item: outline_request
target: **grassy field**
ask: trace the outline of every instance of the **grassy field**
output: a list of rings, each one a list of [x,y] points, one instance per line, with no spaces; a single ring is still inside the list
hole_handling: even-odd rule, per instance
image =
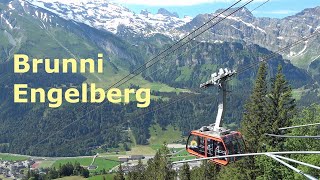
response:
[[[104,169],[107,171],[116,166],[120,163],[116,162],[118,159],[117,157],[107,157],[107,159],[111,159],[110,160],[106,160],[106,158],[98,157],[99,158],[96,158],[94,163],[92,164],[97,166],[97,169],[93,170],[90,171],[94,172],[95,171],[100,172],[100,170]],[[73,164],[76,162],[81,163],[79,164],[83,166],[87,166],[91,165],[93,158],[67,158],[69,159],[64,159],[58,160],[53,163],[52,167],[59,168],[60,163],[62,165],[67,163],[70,162]]]
[[[193,159],[197,158],[195,156],[191,156],[184,148],[183,150],[171,157],[170,158],[171,161],[177,161],[186,160]]]
[[[133,147],[132,146],[131,151],[129,151],[128,150],[127,155],[142,155],[140,154],[147,155],[153,155],[157,152],[152,148],[151,147],[151,146],[138,145]]]
[[[101,175],[90,177],[89,176],[89,180],[103,180],[103,178],[104,176],[106,180],[113,180],[114,174],[107,174],[105,175]]]
[[[149,129],[151,137],[149,142],[151,146],[155,147],[158,145],[162,145],[164,142],[169,143],[174,143],[174,142],[182,139],[181,135],[181,131],[177,129],[174,129],[174,127],[170,125],[164,130],[160,127],[161,126],[157,124],[152,126]]]
[[[303,69],[307,69],[309,64],[310,64],[314,57],[308,53],[306,54],[304,54],[303,57],[298,57],[300,56],[291,59],[291,63],[296,66]],[[300,48],[302,48],[301,46]]]
[[[114,161],[116,161],[119,159],[116,157],[109,157],[106,159],[110,159],[111,160],[107,160],[104,158],[96,158],[95,162],[93,162],[95,163],[93,164],[97,166],[97,168],[98,169],[94,170],[99,172],[103,169],[105,169],[107,171],[118,165],[119,165],[119,163]]]
[[[134,142],[132,148],[131,146],[131,151],[129,151],[125,154],[130,155],[141,155],[139,154],[148,155],[153,155],[155,154],[157,149],[158,149],[162,146],[164,142],[171,143],[181,139],[181,131],[176,129],[175,130],[173,126],[169,126],[164,130],[163,130],[158,124],[154,125],[149,128],[151,137],[149,141],[149,145],[135,145],[136,143]]]
[[[2,154],[1,152],[0,156],[0,160],[11,161],[23,161],[28,159],[28,157],[26,156],[14,155],[6,154]]]
[[[185,150],[187,149],[184,149],[177,154],[174,155],[176,156],[186,156],[190,154]]]
[[[171,157],[170,160],[174,162],[174,161],[178,161],[187,160],[193,159],[197,158],[194,156],[190,156],[189,154],[189,156],[175,157]]]
[[[101,156],[110,156],[108,155],[113,156],[117,156],[126,155],[126,152],[125,151],[121,151],[117,153],[115,152],[111,152],[105,153],[107,152],[99,153]]]
[[[102,74],[86,74],[88,84],[89,83],[96,83],[97,87],[106,88],[112,85],[117,82],[125,76],[128,75],[128,71],[121,69],[117,71],[114,70],[109,63],[106,63],[104,69],[104,73]],[[121,89],[126,88],[130,85],[131,84],[133,84],[141,87],[142,88],[149,88],[153,91],[166,92],[189,92],[189,90],[171,87],[165,84],[160,83],[156,82],[150,82],[146,80],[140,75],[139,75],[134,78],[130,80],[130,84],[129,83],[123,84],[125,85],[120,86]]]
[[[308,91],[308,89],[304,89],[304,87],[300,87],[302,88],[294,89],[292,90],[292,94],[294,99],[299,100],[300,100],[303,94],[304,93]]]
[[[85,166],[89,166],[91,163],[93,158],[66,158],[68,159],[63,159],[55,161],[53,165],[53,167],[58,168],[59,168],[59,164],[63,165],[64,164],[68,164],[66,163],[71,162],[73,164],[76,162],[80,163],[80,165]]]
[[[8,178],[5,178],[1,173],[0,175],[0,179],[5,180],[12,180]]]
[[[43,161],[39,164],[39,168],[49,168],[53,166],[55,162],[56,161],[50,161],[46,160],[48,161]]]
[[[68,177],[59,178],[56,180],[85,180],[88,178],[84,178],[80,176],[70,176]]]
[[[181,70],[181,75],[174,81],[186,81],[190,80],[192,73],[193,69],[189,67],[185,66],[183,67],[179,67],[178,70]]]

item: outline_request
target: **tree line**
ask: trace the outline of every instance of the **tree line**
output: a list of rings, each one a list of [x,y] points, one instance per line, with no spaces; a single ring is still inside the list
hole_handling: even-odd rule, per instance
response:
[[[283,135],[318,135],[318,127],[306,127],[284,131],[278,129],[280,128],[295,125],[315,123],[320,121],[320,104],[315,104],[298,111],[295,100],[292,96],[292,90],[290,86],[283,75],[281,66],[278,67],[277,73],[269,88],[267,81],[267,68],[265,63],[261,63],[252,93],[246,103],[241,125],[241,131],[245,139],[247,151],[252,153],[261,152],[284,151],[305,151],[320,150],[320,145],[316,139],[303,139],[268,137],[265,133]],[[158,179],[156,180],[171,179],[175,179],[178,177],[182,180],[208,180],[237,179],[241,180],[254,179],[260,180],[267,179],[298,179],[303,179],[303,176],[294,172],[276,161],[266,156],[246,157],[223,167],[217,165],[210,161],[203,161],[200,167],[190,169],[189,165],[185,164],[177,171],[172,170],[172,164],[168,159],[168,150],[165,146],[158,150],[154,158],[149,160],[146,167],[142,166],[139,162],[138,168],[131,172],[130,171],[126,177],[120,169],[114,179],[117,180],[122,180],[126,179],[131,180]],[[288,155],[288,157],[301,161],[320,166],[320,159],[319,155]],[[306,173],[316,177],[320,175],[320,171],[306,166],[291,164]]]
[[[85,178],[87,178],[91,175],[90,174],[89,170],[81,166],[80,163],[76,162],[73,164],[69,162],[67,163],[62,165],[60,164],[58,169],[54,168],[56,167],[40,170],[29,170],[25,178],[27,180],[48,180],[60,178],[70,176],[81,176]]]

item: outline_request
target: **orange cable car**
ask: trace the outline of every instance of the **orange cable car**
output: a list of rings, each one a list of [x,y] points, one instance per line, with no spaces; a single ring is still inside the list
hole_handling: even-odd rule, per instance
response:
[[[224,116],[224,112],[226,99],[226,81],[236,73],[235,71],[231,71],[227,69],[220,69],[218,73],[211,74],[212,79],[200,85],[200,87],[208,87],[212,85],[217,85],[222,92],[222,100],[219,104],[218,111],[215,124],[212,124],[208,126],[204,126],[198,130],[193,130],[190,134],[187,142],[186,149],[189,154],[202,158],[218,156],[222,156],[236,154],[244,154],[246,149],[244,141],[242,136],[240,132],[228,130],[220,126]],[[235,161],[240,158],[227,158],[213,159],[212,161],[217,164],[222,165],[227,165],[231,161]]]

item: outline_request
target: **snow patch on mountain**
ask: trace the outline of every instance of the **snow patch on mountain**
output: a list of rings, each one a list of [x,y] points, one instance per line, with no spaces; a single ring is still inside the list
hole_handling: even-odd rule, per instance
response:
[[[288,57],[295,57],[303,55],[306,51],[308,46],[308,41],[305,41],[304,44],[304,46],[301,51],[297,52],[291,51],[290,52],[288,55]]]
[[[141,14],[137,14],[122,6],[102,0],[90,1],[91,0],[79,1],[45,0],[27,0],[32,4],[52,12],[59,16],[69,20],[73,20],[82,23],[84,23],[92,27],[99,29],[103,29],[111,32],[115,34],[119,33],[119,26],[125,26],[127,30],[135,34],[144,35],[146,36],[158,33],[167,35],[172,36],[174,29],[184,25],[193,19],[190,17],[179,18],[175,15],[168,13],[163,13],[165,10],[161,10],[162,14],[152,14],[148,12],[144,12]]]
[[[305,43],[303,49],[299,52],[298,52],[297,56],[301,56],[306,50],[307,49],[308,41],[305,41]]]
[[[14,10],[15,9],[12,4],[12,2],[11,2],[8,4],[9,10]]]
[[[13,26],[7,18],[2,14],[0,14],[0,16],[1,22],[5,22],[5,24],[7,24],[10,29],[13,29]],[[0,23],[0,25],[1,25],[1,24]]]
[[[231,20],[232,20],[243,23],[244,24],[249,27],[254,28],[252,29],[256,29],[260,31],[261,31],[261,32],[266,34],[266,31],[259,27],[254,25],[254,24],[246,22],[239,17],[234,16],[230,16],[226,17],[225,15],[221,15],[221,17]]]

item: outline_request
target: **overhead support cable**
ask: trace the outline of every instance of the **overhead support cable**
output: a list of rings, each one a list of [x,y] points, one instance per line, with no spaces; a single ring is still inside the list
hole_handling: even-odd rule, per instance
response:
[[[266,155],[270,157],[284,165],[297,173],[298,173],[304,176],[310,180],[318,180],[318,178],[316,178],[310,175],[305,173],[291,165],[285,162],[280,159],[279,159],[273,154],[271,154],[267,153]]]
[[[299,125],[287,127],[279,128],[279,130],[284,130],[297,128],[304,127],[313,126],[320,125],[320,123],[313,123],[315,124],[311,124]]]
[[[270,134],[266,134],[264,135],[273,137],[284,138],[309,138],[320,139],[320,136],[306,136],[308,135],[302,136],[298,136],[284,135]]]
[[[302,165],[310,167],[315,169],[320,170],[320,167],[318,166],[317,166],[307,163],[299,161],[289,158],[278,155],[275,155],[276,157],[282,159],[292,162]]]
[[[255,0],[250,0],[248,1],[243,5],[239,7],[238,8],[227,15],[220,17],[221,19],[216,22],[212,21],[217,18],[229,10],[234,6],[240,2],[242,1],[240,0],[239,0],[228,8],[218,14],[201,26],[195,30],[193,31],[183,38],[160,53],[153,58],[134,70],[129,74],[124,77],[117,82],[110,86],[108,89],[115,87],[119,87],[149,68],[166,57],[172,54],[189,43],[196,38],[213,27],[220,23],[243,8]],[[132,75],[133,74],[135,74],[131,77],[128,77]]]
[[[232,155],[218,156],[203,158],[201,158],[189,160],[178,161],[172,162],[172,164],[176,164],[190,162],[206,160],[210,160],[224,158],[240,157],[253,156],[259,156],[269,154],[279,155],[292,154],[319,154],[320,156],[320,151],[285,151],[281,152],[267,152],[255,153],[237,154]]]
[[[228,17],[237,12],[247,5],[254,1],[255,0],[250,0],[248,1],[243,5],[232,12],[228,15],[223,17],[222,19],[217,22],[213,24],[209,24],[214,22],[212,21],[217,18],[221,15],[229,10],[236,5],[242,1],[243,0],[239,0],[233,4],[229,7],[221,12],[217,15],[216,15],[204,24],[195,30],[190,33],[185,37],[157,55],[153,58],[126,76],[112,85],[106,90],[108,90],[115,86],[119,87],[130,80],[137,76],[142,72],[149,68],[156,63],[163,59],[170,54],[174,52],[178,49],[184,46],[192,40],[197,37],[204,33],[206,31],[213,27]],[[65,129],[77,122],[83,118],[87,115],[102,107],[102,105],[106,103],[107,102],[104,102],[99,105],[85,114],[68,124],[62,128],[61,128],[54,133],[48,136],[34,145],[33,144],[34,147],[54,136]],[[119,83],[134,73],[135,73],[139,70],[143,70],[136,74],[120,84]],[[158,60],[154,62],[150,65],[143,69],[142,68],[153,61]],[[171,49],[173,49],[173,50],[167,53],[165,53]],[[181,46],[178,44],[182,42]],[[161,58],[157,60],[158,57],[160,57]],[[196,31],[200,31],[199,33]]]

